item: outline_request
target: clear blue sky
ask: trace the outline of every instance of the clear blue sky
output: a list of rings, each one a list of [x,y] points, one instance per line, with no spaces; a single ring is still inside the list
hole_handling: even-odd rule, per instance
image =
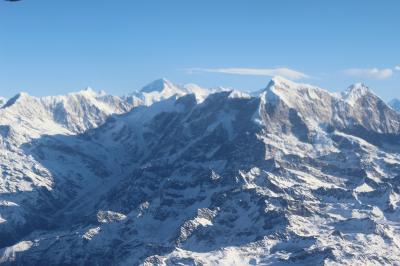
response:
[[[192,82],[204,86],[228,86],[251,90],[263,88],[271,77],[256,75],[241,75],[214,72],[232,72],[232,68],[250,69],[245,73],[253,73],[255,68],[267,75],[280,67],[288,68],[310,76],[299,81],[318,85],[333,91],[341,91],[352,83],[362,81],[373,88],[376,93],[386,99],[400,96],[400,71],[395,69],[400,63],[400,1],[346,1],[226,0],[203,0],[199,1],[167,0],[26,0],[13,3],[0,0],[0,95],[9,97],[20,91],[26,91],[33,95],[54,95],[79,90],[87,86],[118,95],[128,93],[159,77],[165,77],[176,83]]]

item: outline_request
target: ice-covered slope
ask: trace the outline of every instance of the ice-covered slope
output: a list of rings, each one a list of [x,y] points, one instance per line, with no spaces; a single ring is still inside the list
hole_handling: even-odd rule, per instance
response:
[[[17,172],[9,172],[12,162],[2,163],[3,177],[32,184],[26,191],[10,190],[2,195],[0,233],[0,262],[12,264],[79,265],[89,264],[100,265],[337,265],[396,264],[400,259],[399,205],[400,147],[399,115],[363,86],[355,85],[343,94],[332,94],[316,87],[275,78],[259,96],[226,91],[211,94],[201,102],[192,94],[174,94],[107,120],[102,126],[87,131],[81,135],[63,135],[45,136],[20,146],[18,151],[9,150],[8,155],[12,157],[16,152],[23,153],[31,164],[20,162],[24,167]],[[12,183],[3,182],[6,188]]]

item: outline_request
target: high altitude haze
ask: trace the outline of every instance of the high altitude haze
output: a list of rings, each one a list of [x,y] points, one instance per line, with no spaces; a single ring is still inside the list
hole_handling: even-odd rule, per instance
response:
[[[0,95],[9,98],[22,90],[38,96],[62,94],[89,86],[117,95],[125,94],[140,87],[148,81],[160,77],[166,77],[179,83],[194,82],[207,87],[230,86],[251,90],[261,89],[271,76],[278,75],[318,85],[334,91],[343,90],[349,84],[361,81],[372,87],[376,93],[386,100],[400,96],[399,88],[400,78],[398,49],[400,42],[398,31],[400,24],[400,1],[254,1],[250,4],[246,1],[129,1],[63,1],[42,0],[36,1],[0,2]]]

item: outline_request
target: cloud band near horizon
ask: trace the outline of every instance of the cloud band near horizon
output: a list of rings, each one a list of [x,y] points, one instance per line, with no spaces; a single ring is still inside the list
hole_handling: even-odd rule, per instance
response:
[[[362,77],[366,78],[381,79],[385,79],[390,77],[394,74],[394,70],[400,70],[400,66],[396,66],[394,69],[388,68],[381,69],[377,68],[353,68],[345,70],[344,73],[349,76]]]

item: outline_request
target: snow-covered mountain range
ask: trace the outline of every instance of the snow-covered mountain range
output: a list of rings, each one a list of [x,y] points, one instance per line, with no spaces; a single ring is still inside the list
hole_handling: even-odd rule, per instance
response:
[[[127,96],[118,97],[88,90],[61,96],[36,98],[23,93],[7,101],[0,110],[0,264],[11,265],[366,265],[396,265],[400,260],[400,115],[363,84],[355,84],[342,93],[331,93],[315,86],[295,83],[277,76],[260,93],[252,94],[223,88],[207,89],[194,85],[178,86],[164,79],[158,80]]]

